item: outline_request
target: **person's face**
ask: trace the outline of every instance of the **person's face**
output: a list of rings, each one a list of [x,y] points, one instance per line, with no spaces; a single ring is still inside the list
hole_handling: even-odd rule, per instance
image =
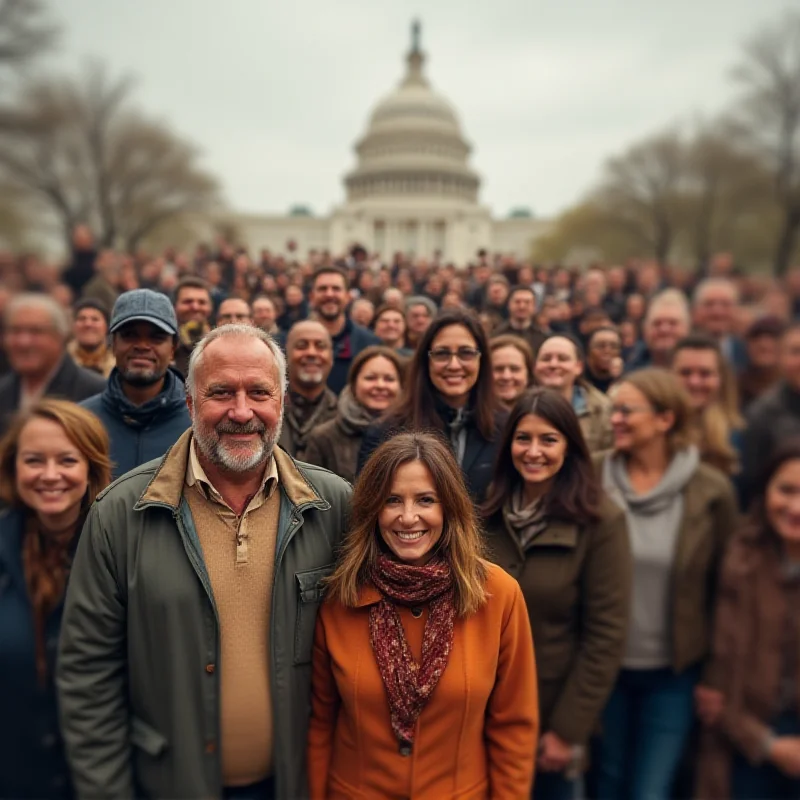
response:
[[[578,358],[574,344],[570,340],[560,337],[554,337],[547,340],[541,345],[536,358],[534,374],[539,384],[560,391],[570,390],[583,370],[583,364]]]
[[[719,398],[722,381],[717,354],[712,350],[706,350],[683,348],[676,353],[673,362],[673,370],[688,394],[693,408],[697,410],[704,409]]]
[[[78,344],[88,349],[94,349],[100,346],[106,338],[107,332],[107,325],[104,315],[98,310],[91,308],[84,308],[77,313],[73,326],[74,337]]]
[[[630,295],[626,301],[626,316],[634,320],[640,320],[643,318],[645,311],[645,303],[644,298],[640,295]]]
[[[248,302],[238,298],[230,298],[223,301],[220,305],[217,317],[217,326],[234,323],[239,324],[252,324],[253,320]]]
[[[407,320],[408,330],[416,334],[421,335],[426,331],[432,320],[427,308],[423,305],[414,305],[409,308],[407,312]]]
[[[374,313],[374,308],[371,302],[367,301],[356,301],[351,308],[351,320],[362,327],[367,327],[371,324]]]
[[[112,336],[112,351],[116,361],[116,366],[123,381],[134,386],[150,386],[160,381],[165,375],[175,353],[175,344],[173,336],[150,323],[143,321],[134,321],[119,328]]]
[[[44,309],[33,307],[21,308],[14,312],[5,331],[5,342],[6,352],[12,369],[21,376],[41,376],[51,371],[63,356],[64,350],[64,339],[56,329],[48,312]]]
[[[525,484],[534,484],[541,489],[550,485],[564,464],[568,448],[567,439],[559,430],[546,420],[536,414],[527,414],[520,419],[515,428],[511,446],[512,463]]]
[[[399,375],[393,362],[382,356],[375,356],[367,361],[362,367],[358,374],[354,388],[354,394],[357,401],[371,412],[379,413],[386,410],[398,396],[400,389]]]
[[[636,326],[633,322],[623,321],[619,327],[620,336],[623,346],[627,348],[633,347],[637,341],[637,330]]]
[[[297,286],[291,285],[286,288],[285,297],[287,307],[295,307],[300,305],[303,300],[303,294],[301,289]]]
[[[438,332],[432,342],[428,358],[430,380],[445,402],[454,407],[462,406],[466,403],[479,375],[481,357],[477,349],[477,343],[467,328],[459,324],[447,326]]]
[[[329,376],[333,361],[333,352],[329,334],[320,323],[310,322],[302,322],[294,326],[290,332],[287,342],[288,367],[290,384],[310,388],[322,386]]]
[[[487,296],[490,303],[497,307],[503,306],[507,300],[508,294],[508,288],[502,283],[496,282],[490,284],[487,291]]]
[[[39,519],[53,529],[59,528],[59,521],[69,525],[76,517],[88,488],[89,474],[89,464],[87,459],[76,445],[70,440],[62,426],[53,420],[34,417],[23,428],[19,436],[15,466],[17,492],[22,502],[36,513]]]
[[[651,351],[661,353],[671,352],[675,347],[680,339],[688,335],[688,322],[678,306],[667,304],[656,308],[648,318],[645,327],[644,339]]]
[[[595,334],[591,340],[588,350],[587,357],[590,369],[597,375],[610,375],[615,360],[619,358],[621,353],[621,342],[620,337],[616,332],[603,330]]]
[[[636,451],[650,444],[657,439],[664,439],[674,423],[674,415],[670,412],[657,412],[643,393],[629,383],[623,382],[613,391],[611,420],[614,437],[614,446],[617,451],[628,454]]]
[[[175,301],[175,310],[178,321],[181,325],[191,321],[207,323],[210,317],[212,309],[211,298],[206,290],[198,287],[183,287]]]
[[[401,312],[396,310],[392,310],[383,312],[375,324],[375,333],[386,346],[395,347],[401,342],[405,333],[405,321]]]
[[[776,472],[768,484],[765,496],[765,509],[768,522],[773,529],[785,543],[796,544],[800,542],[800,459],[793,459],[785,462]]]
[[[324,319],[331,321],[339,319],[344,312],[347,302],[347,292],[344,279],[341,275],[333,273],[325,273],[317,277],[311,293],[311,303],[319,315]]]
[[[283,400],[277,365],[266,344],[257,339],[236,336],[217,339],[207,346],[195,373],[195,395],[186,397],[199,450],[207,460],[221,470],[232,473],[248,472],[264,466],[269,459],[280,435],[283,413]]]
[[[785,334],[781,341],[779,351],[779,364],[781,373],[785,381],[792,387],[800,390],[800,330],[791,330]]]
[[[736,300],[732,289],[723,286],[707,288],[695,308],[695,319],[697,327],[716,337],[721,337],[730,334],[733,326],[736,307]]]
[[[750,339],[747,343],[747,348],[748,360],[752,366],[761,369],[773,369],[778,365],[779,343],[777,338],[768,334],[764,334]]]
[[[517,291],[510,297],[508,306],[510,317],[517,322],[527,322],[531,320],[535,314],[535,299],[532,293],[527,291]]]
[[[444,520],[442,507],[433,478],[427,466],[419,461],[411,461],[400,466],[396,471],[386,500],[379,514],[378,523],[381,538],[393,556],[399,561],[419,566],[423,565],[429,561],[442,535]]]
[[[503,346],[492,351],[492,364],[495,393],[500,400],[507,406],[511,406],[526,389],[529,382],[529,377],[523,354],[515,346]]]
[[[626,280],[625,279],[625,271],[619,268],[611,268],[608,273],[608,284],[609,290],[616,293],[621,292],[624,288]]]
[[[252,308],[253,324],[267,332],[271,331],[275,325],[276,317],[275,307],[271,301],[265,298],[254,301]]]

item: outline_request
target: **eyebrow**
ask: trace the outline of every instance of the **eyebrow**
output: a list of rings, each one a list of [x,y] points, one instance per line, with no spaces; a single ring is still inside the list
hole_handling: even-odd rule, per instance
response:
[[[34,455],[38,456],[45,455],[42,451],[28,450],[20,450],[19,453],[20,456],[28,455]],[[56,456],[61,457],[68,455],[80,455],[80,451],[76,450],[71,450],[65,451],[55,454]]]

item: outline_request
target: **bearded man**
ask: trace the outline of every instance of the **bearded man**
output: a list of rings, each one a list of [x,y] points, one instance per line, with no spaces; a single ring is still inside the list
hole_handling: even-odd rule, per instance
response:
[[[57,676],[63,734],[77,796],[90,797],[229,797],[266,798],[307,796],[305,755],[310,703],[310,667],[316,614],[323,594],[321,581],[330,573],[345,525],[350,489],[346,482],[323,469],[299,464],[276,445],[281,433],[286,385],[286,359],[269,335],[254,326],[233,324],[214,329],[194,348],[187,373],[187,400],[192,425],[164,457],[136,469],[101,494],[89,512],[73,564],[63,618]]]

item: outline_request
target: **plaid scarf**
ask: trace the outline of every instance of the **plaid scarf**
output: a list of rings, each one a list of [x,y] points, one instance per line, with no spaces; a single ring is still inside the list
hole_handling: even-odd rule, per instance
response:
[[[382,553],[371,570],[370,579],[383,596],[380,602],[371,607],[369,621],[371,643],[388,698],[392,729],[402,747],[410,747],[414,739],[416,722],[446,667],[453,642],[455,612],[452,574],[449,564],[438,557],[422,567],[392,560]],[[424,627],[421,664],[415,661],[408,645],[396,604],[406,606],[430,603],[429,616]]]

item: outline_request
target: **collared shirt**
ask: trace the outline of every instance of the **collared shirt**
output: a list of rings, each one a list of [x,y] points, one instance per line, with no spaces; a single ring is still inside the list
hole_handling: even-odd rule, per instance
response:
[[[245,563],[248,559],[248,516],[270,499],[277,488],[279,477],[274,457],[270,457],[261,486],[250,499],[241,515],[237,515],[207,477],[197,454],[196,441],[192,438],[187,466],[185,481],[187,486],[194,487],[209,501],[214,505],[220,518],[235,529],[237,540],[236,563]]]

